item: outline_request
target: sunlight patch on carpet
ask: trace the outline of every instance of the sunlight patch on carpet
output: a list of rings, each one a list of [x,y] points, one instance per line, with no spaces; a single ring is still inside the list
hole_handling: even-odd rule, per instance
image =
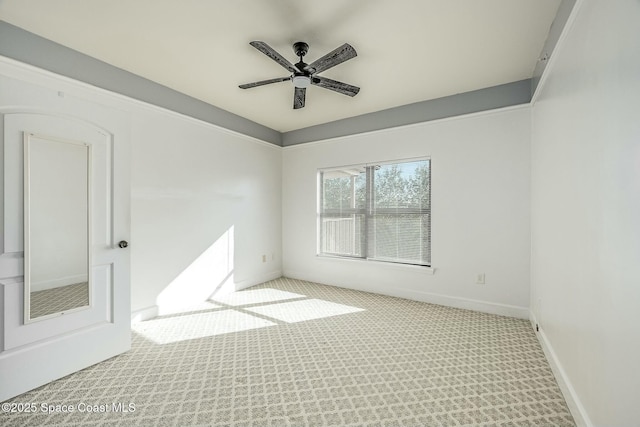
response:
[[[132,329],[146,338],[158,344],[166,344],[195,339],[267,327],[276,325],[276,323],[254,316],[233,310],[225,310],[223,311],[199,313],[175,317],[155,319],[133,325]]]
[[[281,301],[305,297],[305,295],[269,288],[265,288],[261,289],[252,289],[236,292],[222,296],[213,298],[212,301],[222,303],[233,306],[237,306],[262,303]]]
[[[364,309],[335,303],[317,299],[309,299],[307,300],[288,302],[250,308],[246,308],[245,310],[253,312],[279,320],[289,323],[293,323],[330,317],[340,315],[364,311]]]
[[[222,308],[224,307],[209,301],[204,301],[199,303],[195,303],[183,306],[176,306],[159,310],[159,315],[163,316],[166,315],[170,315],[186,313],[191,313],[201,311],[208,311]]]

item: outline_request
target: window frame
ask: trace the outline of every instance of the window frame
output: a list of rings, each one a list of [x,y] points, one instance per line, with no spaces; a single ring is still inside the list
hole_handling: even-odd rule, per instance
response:
[[[420,157],[408,158],[330,167],[318,168],[316,172],[317,181],[316,236],[316,256],[324,258],[364,261],[393,265],[432,269],[431,232],[432,213],[431,204],[432,182],[432,156],[422,156]],[[375,257],[369,255],[369,238],[371,217],[382,214],[391,215],[425,214],[429,217],[427,229],[429,234],[427,251],[429,255],[428,263],[418,263],[411,260],[402,260],[398,258],[387,258],[379,256]],[[373,208],[373,195],[375,191],[375,166],[398,165],[405,163],[420,162],[427,161],[429,173],[428,178],[427,195],[429,202],[429,208],[407,208],[400,213],[397,208]],[[348,209],[332,209],[323,211],[324,179],[324,174],[328,172],[351,170],[364,169],[365,177],[365,206]],[[349,215],[362,215],[364,223],[363,228],[364,235],[360,242],[362,255],[322,252],[323,242],[323,219],[328,216],[344,217],[345,213]]]

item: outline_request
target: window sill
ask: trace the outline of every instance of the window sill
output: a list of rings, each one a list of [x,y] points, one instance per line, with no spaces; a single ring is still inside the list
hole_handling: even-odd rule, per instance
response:
[[[435,274],[435,268],[431,266],[431,267],[407,264],[371,260],[360,258],[352,258],[336,256],[317,254],[316,258],[323,260],[352,263],[365,263],[369,265],[374,265],[378,267],[401,270],[412,270],[426,274],[431,275]]]

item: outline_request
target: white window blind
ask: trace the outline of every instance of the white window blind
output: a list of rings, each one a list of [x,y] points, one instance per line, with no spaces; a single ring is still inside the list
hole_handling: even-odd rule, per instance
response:
[[[319,170],[319,254],[346,257],[363,258],[382,261],[429,266],[431,262],[430,159],[411,160]]]

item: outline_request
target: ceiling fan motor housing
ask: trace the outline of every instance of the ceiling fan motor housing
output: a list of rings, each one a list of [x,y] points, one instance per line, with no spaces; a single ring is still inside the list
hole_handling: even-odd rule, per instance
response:
[[[301,71],[293,74],[291,79],[293,84],[296,88],[308,88],[311,84],[311,77],[310,79],[311,72],[305,70],[306,63],[304,63],[302,59],[308,51],[309,47],[307,43],[299,41],[293,44],[293,48],[296,55],[300,58],[300,62],[294,65]]]

